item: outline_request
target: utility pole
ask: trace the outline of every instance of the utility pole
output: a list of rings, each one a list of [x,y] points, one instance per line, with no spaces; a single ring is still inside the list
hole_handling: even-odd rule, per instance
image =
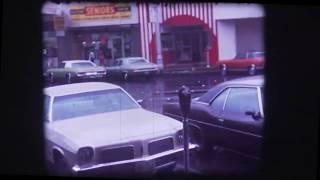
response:
[[[158,64],[160,69],[162,70],[163,68],[163,64],[162,49],[161,45],[160,24],[159,20],[160,12],[159,14],[160,10],[159,12],[160,7],[158,3],[157,5],[153,6],[154,10],[155,22],[155,26],[156,42],[156,49],[157,57],[156,55],[157,64]]]

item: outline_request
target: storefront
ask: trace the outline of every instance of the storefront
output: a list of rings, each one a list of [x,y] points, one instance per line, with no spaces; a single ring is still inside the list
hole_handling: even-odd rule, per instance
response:
[[[116,58],[132,56],[141,56],[140,43],[140,38],[138,20],[137,7],[135,3],[73,3],[66,6],[67,12],[66,18],[68,29],[66,34],[67,44],[69,44],[69,50],[68,57],[71,59],[89,59],[89,54],[93,52],[97,64],[104,65],[112,64]]]
[[[160,3],[158,11],[155,7],[157,5],[141,3],[143,4],[139,4],[140,25],[143,30],[141,33],[147,33],[145,39],[142,39],[142,52],[143,56],[149,59],[153,62],[157,63],[157,59],[156,26],[155,28],[156,23],[160,23],[161,43],[161,50],[164,66],[174,64],[188,63],[193,64],[202,64],[208,67],[215,63],[218,57],[217,50],[217,39],[214,33],[215,28],[213,18],[213,3]],[[146,14],[150,18],[144,18]],[[158,19],[154,16],[158,15]]]
[[[215,18],[217,26],[217,32],[219,52],[219,61],[230,60],[242,55],[249,51],[264,51],[264,12],[263,7],[256,4],[225,4],[221,3],[214,6],[215,14]]]
[[[245,4],[241,5],[235,4],[194,3],[136,3],[81,3],[59,4],[57,7],[60,13],[56,13],[58,17],[64,17],[62,30],[56,31],[57,42],[59,61],[70,59],[89,59],[89,54],[94,54],[97,64],[106,65],[111,65],[116,58],[124,57],[141,56],[164,67],[174,65],[184,64],[197,65],[208,67],[212,67],[219,61],[232,58],[237,54],[250,50],[263,50],[263,18],[264,16],[262,7],[254,4]]]
[[[57,65],[58,59],[58,55],[57,51],[58,47],[58,42],[56,34],[56,30],[55,21],[57,5],[52,3],[48,3],[43,7],[42,11],[43,15],[42,16],[42,30],[43,34],[42,35],[43,39],[43,43],[42,54],[43,61],[42,66],[43,64],[43,69],[45,70],[51,67],[55,67]]]

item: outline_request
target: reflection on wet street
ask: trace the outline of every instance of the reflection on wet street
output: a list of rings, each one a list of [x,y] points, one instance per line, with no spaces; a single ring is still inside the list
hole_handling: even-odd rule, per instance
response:
[[[207,74],[187,74],[185,75],[170,75],[155,77],[149,79],[142,77],[137,77],[128,81],[124,81],[112,79],[107,80],[108,82],[116,84],[123,88],[133,96],[136,100],[140,99],[144,100],[144,108],[152,111],[162,113],[162,104],[167,101],[172,101],[177,100],[177,90],[183,85],[190,87],[194,92],[191,97],[195,97],[199,96],[215,85],[221,82],[239,77],[240,76],[233,76],[223,77],[219,75]]]

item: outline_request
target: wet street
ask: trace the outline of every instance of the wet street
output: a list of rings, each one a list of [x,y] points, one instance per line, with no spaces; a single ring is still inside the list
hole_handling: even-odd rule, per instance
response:
[[[127,81],[124,81],[116,79],[110,79],[106,81],[108,82],[119,85],[132,95],[134,99],[139,100],[143,100],[143,106],[144,108],[154,112],[162,113],[162,107],[163,103],[170,101],[174,101],[178,100],[177,91],[182,85],[188,86],[193,92],[191,97],[197,97],[204,93],[213,86],[218,83],[224,81],[239,77],[241,76],[236,75],[224,77],[219,75],[213,74],[179,74],[175,75],[170,75],[158,76],[148,79],[144,77],[136,77]]]

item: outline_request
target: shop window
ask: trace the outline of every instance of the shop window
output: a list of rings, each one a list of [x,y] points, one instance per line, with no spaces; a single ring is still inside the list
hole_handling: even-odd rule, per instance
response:
[[[168,33],[163,33],[162,35],[161,33],[161,38],[162,48],[165,50],[169,50],[174,48],[173,45],[173,35]]]
[[[212,47],[212,37],[209,31],[204,31],[203,36],[204,36],[203,40],[204,38],[204,45],[205,49],[211,49]]]

